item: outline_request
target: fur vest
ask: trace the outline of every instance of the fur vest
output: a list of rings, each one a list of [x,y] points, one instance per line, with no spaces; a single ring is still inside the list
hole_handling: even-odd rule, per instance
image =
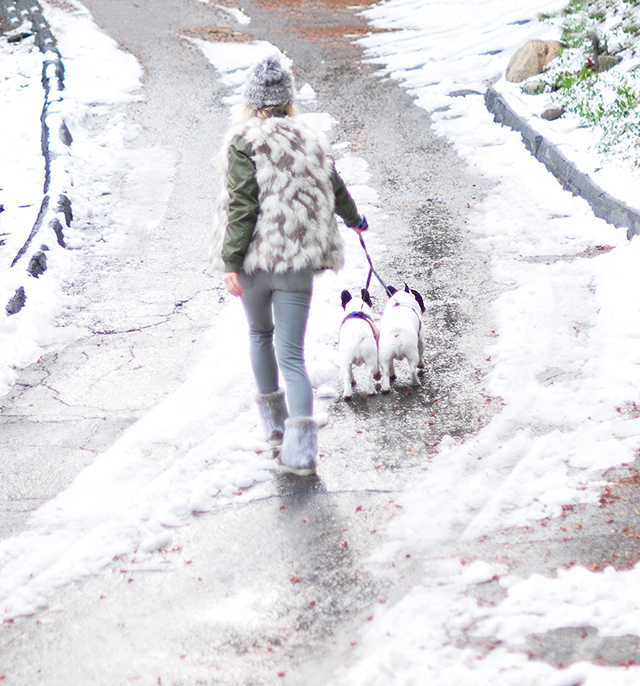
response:
[[[223,185],[215,210],[210,256],[211,268],[219,270],[223,269],[222,248],[227,230],[230,195],[227,183],[230,144],[238,136],[243,137],[253,148],[259,194],[259,210],[254,232],[244,259],[243,269],[248,275],[258,270],[275,272],[331,269],[338,270],[344,265],[344,242],[338,230],[334,213],[335,199],[332,182],[333,162],[329,154],[329,145],[324,135],[299,117],[273,117],[265,119],[254,117],[231,128],[225,138],[220,155]]]

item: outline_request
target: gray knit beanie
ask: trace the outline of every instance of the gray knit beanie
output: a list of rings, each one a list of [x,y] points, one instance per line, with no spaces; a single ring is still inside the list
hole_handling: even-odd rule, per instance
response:
[[[271,107],[286,107],[294,102],[294,91],[293,76],[290,70],[282,64],[278,56],[272,55],[261,60],[251,69],[244,88],[243,97],[244,103],[253,110],[259,110]]]

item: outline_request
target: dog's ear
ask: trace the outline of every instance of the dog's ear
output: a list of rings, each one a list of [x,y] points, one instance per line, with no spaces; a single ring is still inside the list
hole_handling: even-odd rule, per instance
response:
[[[417,302],[420,307],[422,313],[424,314],[426,310],[423,299],[421,295],[418,291],[411,289],[411,292],[415,298]]]
[[[387,290],[390,298],[392,296],[397,292],[397,289],[395,287],[391,286],[387,286]]]
[[[341,294],[341,300],[343,309],[344,309],[346,305],[352,298],[351,293],[347,290],[343,290]]]
[[[367,289],[363,288],[361,291],[361,297],[364,302],[371,308],[372,308],[372,303],[370,295]]]

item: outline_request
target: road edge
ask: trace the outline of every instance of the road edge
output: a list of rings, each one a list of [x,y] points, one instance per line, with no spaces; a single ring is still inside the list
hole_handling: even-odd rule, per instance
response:
[[[505,98],[490,86],[485,93],[484,100],[488,111],[494,115],[494,120],[520,133],[527,149],[558,179],[565,189],[585,199],[593,210],[594,214],[619,228],[623,227],[627,229],[627,237],[630,241],[634,235],[640,235],[640,213],[609,194],[601,188],[587,175],[579,171],[575,165],[565,157],[555,145],[551,143],[526,122],[510,107]]]

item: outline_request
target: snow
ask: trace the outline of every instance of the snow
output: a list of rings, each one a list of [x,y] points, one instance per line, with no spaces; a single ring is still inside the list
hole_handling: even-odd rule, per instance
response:
[[[390,0],[362,12],[379,31],[361,40],[369,60],[382,66],[380,76],[397,79],[433,117],[434,130],[449,141],[467,164],[497,184],[470,212],[468,228],[476,245],[487,254],[494,278],[504,289],[494,304],[496,340],[486,352],[490,369],[484,391],[504,406],[478,434],[460,442],[448,436],[424,464],[424,475],[396,500],[404,508],[387,529],[385,545],[370,558],[370,569],[379,572],[405,544],[423,551],[560,514],[563,505],[596,501],[604,468],[632,462],[640,446],[640,420],[623,411],[637,401],[640,388],[640,270],[640,242],[594,216],[586,202],[567,193],[525,149],[518,135],[494,123],[481,98],[487,83],[503,71],[512,52],[527,39],[555,37],[552,30],[534,20],[537,12],[561,8],[561,1],[452,0]],[[139,550],[147,554],[170,545],[171,531],[193,512],[209,511],[270,476],[272,462],[259,429],[248,365],[246,324],[239,302],[225,306],[183,385],[132,426],[61,494],[37,511],[26,532],[0,543],[0,611],[6,617],[33,613],[48,604],[59,586],[98,572],[116,556]],[[380,608],[362,630],[353,662],[336,674],[335,685],[413,684],[428,681],[432,685],[553,686],[639,683],[638,668],[600,667],[581,662],[562,672],[510,649],[532,634],[569,626],[594,626],[604,635],[640,634],[640,610],[634,601],[638,570],[593,572],[577,567],[550,577],[516,578],[507,567],[480,560],[465,566],[459,560],[429,557],[421,579],[406,597]],[[71,194],[75,215],[67,252],[50,243],[50,270],[38,280],[0,265],[0,297],[5,303],[20,284],[27,290],[28,307],[11,317],[0,311],[0,392],[9,389],[19,369],[82,333],[77,326],[57,326],[58,315],[69,306],[76,313],[81,304],[64,293],[84,255],[122,255],[131,226],[159,222],[176,163],[169,149],[134,149],[136,131],[119,106],[140,98],[140,64],[101,32],[79,2],[72,13],[44,5],[65,61],[67,88],[53,113],[65,118],[75,141],[59,154],[56,183]],[[39,151],[42,58],[30,40],[0,46],[4,79],[0,86],[0,126],[16,134],[6,140],[2,168],[12,169],[1,190],[0,234],[12,225],[5,254],[14,254],[30,231],[41,200],[42,163]],[[334,342],[341,319],[340,290],[361,286],[369,272],[355,233],[342,227],[347,246],[347,270],[317,279],[307,338],[307,362],[319,401],[337,398],[339,362]],[[218,44],[192,39],[232,91],[226,103],[236,106],[246,70],[259,58],[276,50],[270,43]],[[338,168],[370,222],[382,211],[364,160],[350,154],[348,141],[334,147]],[[141,201],[136,214],[125,215],[110,200],[111,179],[124,172],[133,180],[126,191]],[[497,579],[507,597],[495,607],[480,607],[468,590]],[[207,612],[204,621],[233,620],[253,599],[241,596]],[[334,123],[329,114],[310,111],[315,102],[313,83],[300,90],[301,110],[329,132]],[[584,134],[568,119],[548,131],[583,154]],[[458,643],[465,633],[505,641],[487,654]],[[633,188],[631,177],[609,165],[603,174],[613,188]],[[366,243],[374,261],[383,249],[372,231]],[[326,406],[319,402],[319,422],[327,422]],[[479,95],[449,96],[462,89],[476,90]]]
[[[2,306],[0,313],[0,392],[6,392],[17,377],[16,369],[36,361],[43,350],[66,344],[78,334],[77,327],[58,328],[56,321],[72,304],[64,289],[77,272],[79,256],[76,250],[92,242],[87,233],[80,230],[81,222],[97,219],[105,223],[103,234],[113,234],[114,243],[123,241],[116,212],[111,211],[105,176],[121,171],[126,162],[118,159],[117,154],[135,134],[120,114],[110,113],[110,106],[139,98],[141,69],[135,58],[118,49],[115,41],[95,28],[87,11],[78,4],[72,14],[44,4],[47,16],[55,31],[66,67],[64,97],[54,88],[48,110],[47,123],[51,132],[51,184],[48,192],[53,206],[62,192],[71,199],[78,222],[64,233],[68,250],[61,249],[53,232],[48,228],[49,213],[26,256],[11,269],[10,264],[28,237],[43,199],[44,165],[40,143],[40,118],[44,101],[44,92],[40,83],[43,60],[51,55],[41,55],[32,37],[18,43],[2,43],[0,47],[4,73],[8,75],[0,87],[0,126],[13,134],[3,142],[3,165],[12,172],[3,176],[0,201],[6,209],[0,216],[0,233],[7,233],[0,273],[0,301],[6,304],[20,286],[25,289],[28,305],[21,313],[8,317]],[[38,279],[25,276],[28,259],[44,242],[47,246],[48,271]],[[73,148],[67,148],[56,135],[63,118],[73,136]],[[108,120],[99,134],[94,131],[98,119]]]
[[[305,83],[298,92],[297,97],[299,101],[309,102],[316,99],[316,94],[314,89],[309,83]]]
[[[633,590],[637,586],[640,570],[634,569],[618,572],[612,567],[607,567],[602,574],[593,574],[581,567],[575,567],[569,570],[558,570],[558,578],[552,579],[535,574],[509,588],[507,597],[496,610],[487,612],[488,617],[476,631],[476,635],[490,635],[515,644],[524,643],[526,636],[532,633],[542,633],[563,627],[595,627],[602,636],[638,635],[640,631],[640,605]]]
[[[251,18],[243,11],[239,9],[235,8],[230,8],[217,4],[213,6],[223,11],[228,14],[238,23],[242,25],[247,25],[251,23]]]

